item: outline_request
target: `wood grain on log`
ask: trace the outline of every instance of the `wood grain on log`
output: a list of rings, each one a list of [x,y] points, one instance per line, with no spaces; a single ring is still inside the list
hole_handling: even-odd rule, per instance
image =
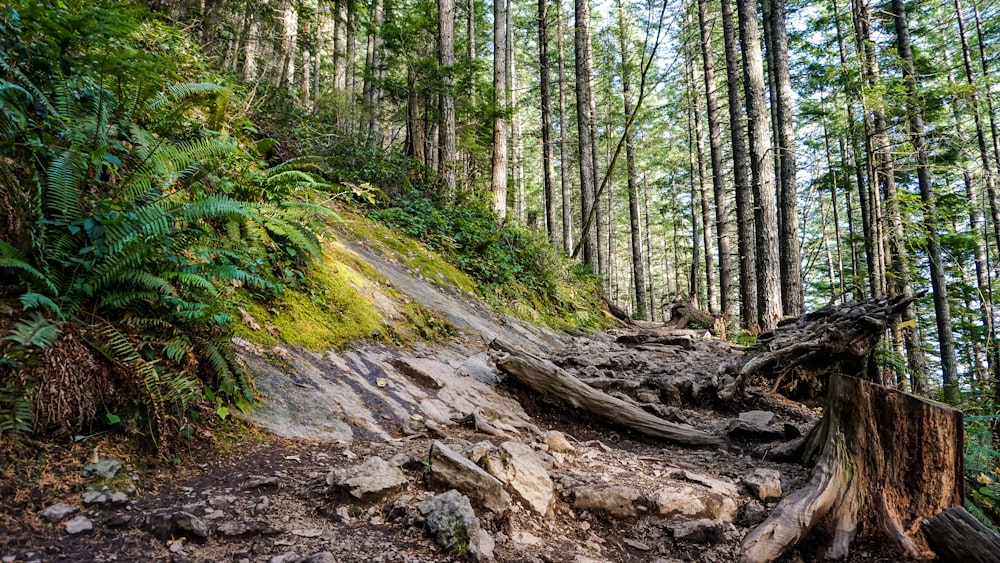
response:
[[[639,407],[616,398],[585,384],[549,361],[543,360],[500,340],[494,340],[490,345],[492,349],[502,352],[502,356],[495,360],[500,370],[546,398],[584,411],[605,421],[628,428],[643,434],[689,445],[725,445],[725,440],[687,425],[669,422],[650,414]]]
[[[961,505],[963,499],[962,416],[960,412],[934,402],[851,377],[835,375],[830,380],[826,410],[823,418],[810,433],[802,447],[803,460],[815,462],[812,478],[806,486],[782,500],[767,520],[749,533],[742,544],[742,563],[771,562],[805,537],[829,538],[823,558],[842,559],[848,555],[849,547],[859,530],[869,539],[887,541],[909,558],[926,558],[934,556],[919,523],[947,508]]]
[[[921,526],[931,547],[942,563],[1000,563],[1000,536],[988,529],[963,507],[950,508],[923,522]]]

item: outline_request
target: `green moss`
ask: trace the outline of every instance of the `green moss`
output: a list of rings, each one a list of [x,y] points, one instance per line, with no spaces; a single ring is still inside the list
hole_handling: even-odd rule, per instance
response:
[[[244,299],[239,304],[262,328],[254,331],[246,322],[237,324],[236,334],[249,340],[269,345],[280,343],[294,345],[317,351],[341,347],[353,340],[383,338],[386,328],[378,311],[363,289],[373,284],[370,277],[377,277],[371,267],[331,244],[326,244],[322,261],[312,265],[307,274],[308,284],[304,287],[286,289],[277,300],[267,303]]]
[[[478,294],[475,282],[466,274],[447,261],[439,254],[429,249],[422,243],[408,236],[398,233],[383,225],[374,222],[369,219],[346,210],[338,210],[345,221],[341,226],[345,233],[357,240],[375,243],[384,254],[401,262],[412,271],[430,280],[443,285],[449,285],[471,294]]]

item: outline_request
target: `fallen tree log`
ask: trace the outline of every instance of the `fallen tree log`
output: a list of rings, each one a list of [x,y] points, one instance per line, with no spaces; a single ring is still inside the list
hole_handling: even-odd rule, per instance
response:
[[[931,547],[942,563],[997,563],[1000,559],[1000,536],[988,529],[963,507],[950,508],[923,522],[921,526]]]
[[[748,349],[737,377],[737,390],[742,396],[751,380],[771,381],[771,392],[779,391],[790,398],[806,400],[822,397],[826,379],[835,372],[879,381],[872,354],[889,327],[920,294],[909,298],[875,299],[825,307],[807,314],[792,322],[784,323],[773,331],[761,335],[756,344]]]
[[[671,304],[667,309],[669,320],[664,323],[666,326],[678,329],[685,329],[692,325],[702,329],[709,330],[714,335],[721,339],[727,339],[727,329],[724,317],[711,315],[685,302],[679,301]]]
[[[491,349],[501,352],[495,361],[500,370],[549,400],[564,404],[582,410],[603,420],[647,435],[689,445],[725,445],[724,439],[696,429],[688,425],[669,422],[649,413],[637,406],[621,400],[589,386],[567,373],[556,365],[496,339],[490,345]]]
[[[845,558],[856,536],[888,543],[910,558],[928,558],[934,556],[919,523],[949,508],[961,505],[963,499],[962,416],[960,412],[934,402],[851,377],[835,375],[830,378],[826,412],[803,443],[801,452],[802,460],[815,463],[811,479],[806,486],[782,500],[766,520],[746,536],[742,545],[741,563],[763,563],[773,561],[807,536],[820,551],[816,560]]]

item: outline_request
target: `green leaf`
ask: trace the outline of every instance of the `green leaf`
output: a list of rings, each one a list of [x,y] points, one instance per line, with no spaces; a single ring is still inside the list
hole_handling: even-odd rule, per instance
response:
[[[215,411],[217,415],[220,419],[224,420],[228,417],[230,413],[228,408],[224,405],[220,405]]]
[[[119,416],[109,412],[107,414],[106,412],[106,417],[109,423],[113,425],[121,422],[121,418]]]

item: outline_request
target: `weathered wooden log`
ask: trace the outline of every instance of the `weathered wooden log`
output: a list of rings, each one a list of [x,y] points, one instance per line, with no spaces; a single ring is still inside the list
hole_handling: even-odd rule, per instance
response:
[[[725,318],[718,316],[714,316],[695,307],[685,302],[674,302],[668,308],[669,320],[665,324],[674,328],[683,329],[687,328],[692,325],[711,331],[714,335],[722,339],[727,338]]]
[[[801,455],[805,461],[815,461],[812,477],[807,485],[781,501],[767,520],[749,533],[742,544],[741,563],[762,563],[772,561],[806,537],[817,540],[811,544],[820,546],[819,559],[841,559],[847,556],[852,542],[859,533],[865,538],[889,543],[908,558],[931,558],[933,554],[919,523],[948,508],[961,505],[963,499],[962,416],[960,412],[934,402],[851,377],[834,374],[830,381],[825,415],[803,443]]]
[[[490,345],[492,349],[504,353],[495,360],[500,370],[546,398],[584,411],[598,418],[643,434],[689,445],[724,445],[724,439],[696,429],[688,425],[669,422],[649,413],[637,406],[626,402],[586,385],[551,362],[541,359],[500,340],[494,340]]]
[[[921,525],[930,545],[942,563],[1000,563],[1000,536],[987,528],[963,507],[952,507],[925,521]]]

